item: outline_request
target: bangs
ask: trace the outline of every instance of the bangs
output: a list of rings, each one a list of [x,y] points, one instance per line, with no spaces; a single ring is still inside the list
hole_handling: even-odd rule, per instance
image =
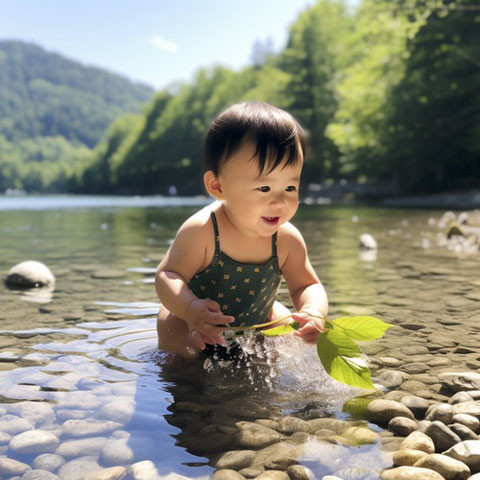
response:
[[[268,104],[261,102],[246,102],[231,107],[215,119],[207,135],[205,150],[205,165],[207,170],[212,170],[216,176],[223,165],[232,157],[245,142],[251,142],[255,147],[255,152],[251,160],[255,160],[260,174],[268,174],[280,165],[284,167],[291,165],[296,165],[300,160],[305,158],[305,134],[302,128],[291,115],[284,111]]]

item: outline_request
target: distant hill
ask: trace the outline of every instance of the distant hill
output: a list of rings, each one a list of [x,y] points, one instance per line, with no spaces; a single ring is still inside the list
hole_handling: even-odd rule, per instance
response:
[[[94,147],[115,119],[126,114],[138,115],[143,112],[143,107],[153,99],[154,91],[151,87],[133,82],[124,77],[99,68],[86,66],[56,53],[48,52],[39,46],[19,41],[0,41],[0,193],[8,188],[25,189],[30,192],[65,191],[67,180],[78,165],[90,156]]]
[[[139,112],[142,105],[151,99],[154,90],[148,86],[134,83],[124,77],[98,68],[86,66],[56,53],[48,52],[39,46],[19,41],[0,41],[0,134],[9,142],[24,139],[29,139],[39,136],[62,136],[74,143],[79,143],[91,148],[96,144],[112,121],[121,114],[129,112]]]

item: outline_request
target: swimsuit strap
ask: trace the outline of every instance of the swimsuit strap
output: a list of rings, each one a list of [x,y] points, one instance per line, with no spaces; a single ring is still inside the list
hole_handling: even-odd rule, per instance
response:
[[[217,222],[216,217],[213,211],[211,213],[211,217],[214,229],[215,237],[215,253],[220,253],[220,247],[219,234]]]
[[[215,237],[215,253],[220,253],[220,246],[219,233],[218,226],[215,214],[212,210],[211,215],[211,217],[214,229]],[[275,232],[272,237],[272,258],[277,257],[277,232]]]
[[[272,257],[277,257],[277,232],[275,232],[272,237]]]

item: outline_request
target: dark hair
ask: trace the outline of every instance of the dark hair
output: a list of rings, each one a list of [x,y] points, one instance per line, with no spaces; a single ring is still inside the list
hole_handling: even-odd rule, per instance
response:
[[[287,112],[264,102],[253,101],[233,105],[215,118],[212,123],[206,137],[205,148],[205,168],[212,171],[217,177],[222,166],[242,145],[246,141],[251,140],[256,147],[255,156],[261,174],[266,167],[269,173],[279,166],[286,155],[286,165],[296,164],[299,159],[300,151],[305,159],[306,147],[306,136],[304,131],[295,119]]]

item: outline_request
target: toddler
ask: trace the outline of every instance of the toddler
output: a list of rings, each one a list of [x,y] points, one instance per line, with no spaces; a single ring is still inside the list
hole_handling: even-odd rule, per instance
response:
[[[186,356],[196,355],[201,349],[209,353],[225,344],[224,332],[232,327],[254,328],[266,323],[271,328],[293,320],[300,323],[300,328],[293,334],[312,344],[323,329],[328,306],[326,293],[308,259],[305,243],[299,231],[289,221],[298,209],[298,191],[305,154],[305,134],[293,117],[283,110],[262,102],[247,102],[234,105],[222,113],[213,121],[206,138],[204,183],[207,191],[216,201],[189,217],[180,228],[173,243],[157,268],[155,283],[158,296],[162,303],[157,320],[159,348]],[[296,312],[291,315],[288,309],[274,299],[283,275]]]

